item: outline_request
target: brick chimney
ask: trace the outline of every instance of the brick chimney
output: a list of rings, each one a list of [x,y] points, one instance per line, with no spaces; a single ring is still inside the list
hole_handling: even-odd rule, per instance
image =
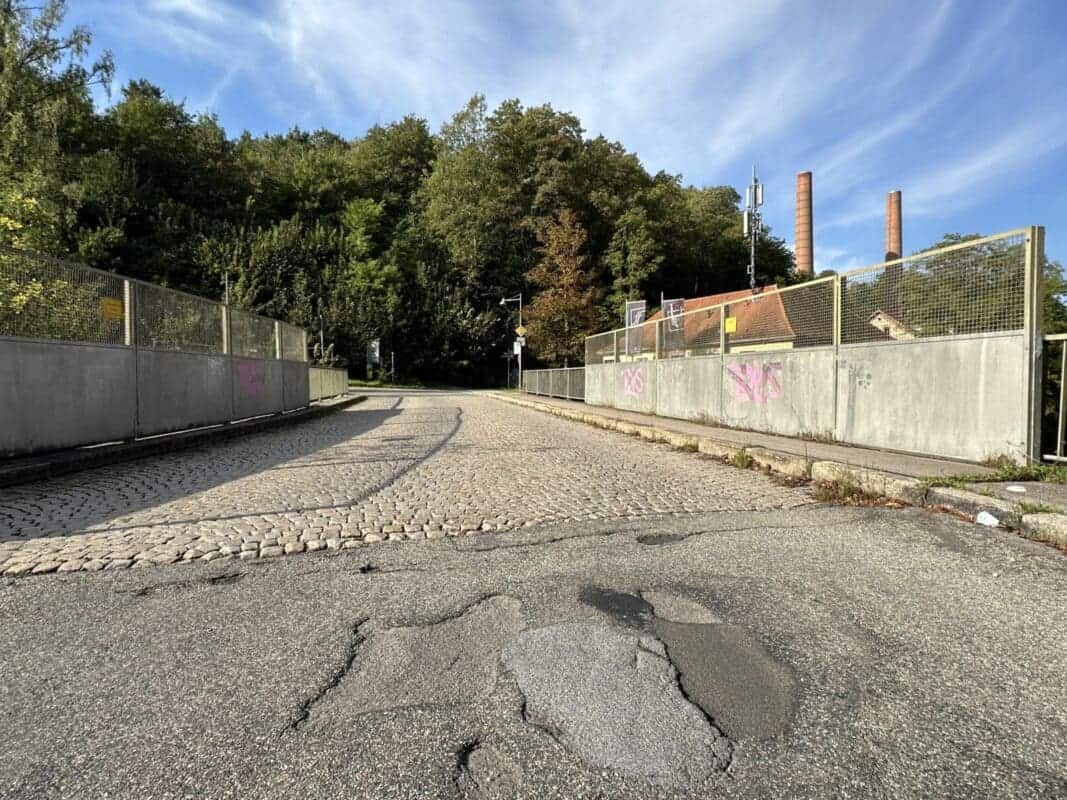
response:
[[[889,261],[901,258],[903,254],[902,241],[902,231],[901,190],[888,192],[886,208],[886,223],[885,260]]]
[[[794,247],[797,273],[803,275],[811,275],[813,271],[813,219],[812,196],[812,175],[810,171],[797,173],[796,182],[795,223],[795,243]]]

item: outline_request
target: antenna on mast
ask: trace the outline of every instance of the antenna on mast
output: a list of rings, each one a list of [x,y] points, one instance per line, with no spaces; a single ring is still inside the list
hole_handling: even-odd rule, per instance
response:
[[[755,164],[753,165],[752,174],[752,182],[746,190],[746,206],[743,217],[743,234],[750,239],[750,261],[747,269],[750,280],[751,293],[756,294],[755,263],[755,256],[757,239],[762,229],[762,220],[759,208],[763,205],[764,199],[763,186],[757,177]]]

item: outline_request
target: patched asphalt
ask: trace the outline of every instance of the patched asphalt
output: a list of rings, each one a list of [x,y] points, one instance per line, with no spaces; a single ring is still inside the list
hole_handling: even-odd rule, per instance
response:
[[[812,507],[546,524],[506,533],[378,545],[281,559],[44,576],[0,581],[0,634],[3,638],[0,795],[6,798],[352,798],[1063,797],[1067,789],[1067,562],[1058,552],[998,531],[919,511]],[[630,652],[663,689],[654,704],[604,665]],[[722,749],[700,750],[699,737],[730,744],[727,764]],[[582,650],[591,670],[575,670],[566,654]],[[662,746],[635,747],[642,735],[662,735]],[[625,724],[612,744],[611,720]],[[677,757],[704,751],[676,769]]]

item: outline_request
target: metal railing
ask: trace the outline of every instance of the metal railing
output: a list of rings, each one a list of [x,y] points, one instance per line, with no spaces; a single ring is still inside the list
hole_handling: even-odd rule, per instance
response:
[[[585,395],[585,367],[580,367],[534,370],[524,370],[522,391],[532,394],[584,401]]]
[[[891,344],[935,337],[983,334],[1022,330],[1026,324],[1027,265],[1034,258],[1028,247],[1028,229],[1019,229],[783,288],[774,287],[756,294],[746,290],[729,293],[716,305],[687,300],[683,314],[651,319],[641,325],[596,334],[586,339],[586,365],[748,352],[879,343]]]
[[[202,354],[228,354],[248,358],[307,361],[306,333],[302,328],[230,307],[216,301],[36,253],[0,246],[0,337],[25,338],[89,344],[124,346]]]

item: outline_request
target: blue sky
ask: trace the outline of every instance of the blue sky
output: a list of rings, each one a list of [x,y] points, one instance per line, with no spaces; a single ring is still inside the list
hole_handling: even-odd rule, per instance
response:
[[[682,174],[688,184],[745,186],[754,161],[767,188],[767,220],[792,245],[794,174],[810,168],[814,174],[816,266],[841,269],[878,262],[883,250],[885,193],[898,187],[903,193],[905,252],[926,246],[948,231],[992,233],[1032,224],[1046,225],[1049,257],[1067,259],[1067,2],[752,0],[729,2],[605,2],[564,0],[518,3],[459,0],[140,0],[128,3],[73,0],[68,22],[90,25],[98,46],[112,49],[118,65],[116,88],[130,78],[147,78],[195,110],[216,112],[231,135],[326,127],[350,137],[413,112],[437,128],[475,93],[485,93],[491,106],[509,97],[575,112],[591,135],[602,133],[637,153],[648,169]]]

